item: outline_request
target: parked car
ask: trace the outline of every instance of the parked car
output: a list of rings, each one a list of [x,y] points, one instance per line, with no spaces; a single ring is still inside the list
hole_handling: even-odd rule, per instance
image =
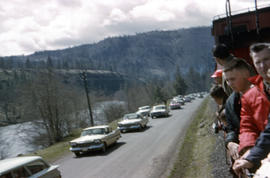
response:
[[[199,93],[198,96],[199,98],[203,98],[203,94]]]
[[[185,101],[187,102],[191,102],[191,98],[189,96],[185,96]]]
[[[161,117],[165,117],[169,116],[169,112],[166,106],[164,105],[157,105],[155,106],[154,106],[150,113],[150,116],[153,118]]]
[[[137,112],[136,113],[141,115],[144,116],[149,116],[150,114],[151,107],[149,106],[141,106],[143,107],[139,107]]]
[[[107,147],[117,142],[117,141],[121,136],[119,129],[113,130],[110,126],[106,125],[102,125],[104,126],[96,126],[83,129],[83,130],[80,137],[71,141],[70,142],[70,151],[72,151],[77,157],[81,155],[81,153],[88,152],[88,151],[101,150],[104,152],[106,151]]]
[[[184,105],[185,103],[185,102],[184,98],[182,98],[176,97],[178,98],[173,98],[173,102],[174,101],[180,104],[180,105]]]
[[[132,114],[127,114],[123,117],[122,121],[118,122],[118,129],[122,132],[132,130],[140,130],[146,127],[148,122],[149,121],[148,116],[143,116],[139,114],[135,113],[130,113]]]
[[[39,156],[20,156],[22,157],[9,158],[2,160],[0,160],[0,178],[25,178],[23,177],[36,178],[40,177],[45,178],[61,178],[61,175],[59,170],[58,169],[58,165],[50,165]]]
[[[181,109],[181,105],[180,102],[179,102],[172,100],[170,103],[170,108],[171,110],[176,109]]]

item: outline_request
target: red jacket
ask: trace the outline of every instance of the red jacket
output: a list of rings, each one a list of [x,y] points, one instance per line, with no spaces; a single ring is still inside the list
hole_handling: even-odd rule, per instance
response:
[[[265,128],[268,122],[268,117],[270,110],[270,103],[264,91],[263,77],[259,76],[254,76],[249,79],[250,81],[254,86],[254,87],[250,89],[242,96],[241,101],[241,106],[242,104],[241,111],[240,129],[239,140],[239,152],[243,151],[244,148],[254,146],[257,138],[258,138],[260,134]]]

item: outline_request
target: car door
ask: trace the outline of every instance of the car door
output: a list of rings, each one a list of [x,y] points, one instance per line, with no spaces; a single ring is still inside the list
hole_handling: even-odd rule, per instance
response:
[[[107,135],[106,136],[107,140],[107,144],[110,145],[114,143],[116,138],[114,137],[115,135],[113,131],[112,132],[112,128],[106,128],[106,131]]]
[[[143,122],[143,126],[146,126],[148,122],[148,117],[146,115],[145,118],[144,116],[142,120]]]

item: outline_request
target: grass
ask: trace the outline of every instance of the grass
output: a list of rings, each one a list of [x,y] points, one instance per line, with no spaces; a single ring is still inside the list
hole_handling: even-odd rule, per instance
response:
[[[213,146],[215,143],[215,138],[213,135],[209,134],[209,130],[213,122],[214,114],[213,107],[211,106],[211,102],[210,97],[207,97],[198,109],[196,113],[193,117],[193,121],[187,131],[183,142],[179,151],[178,157],[175,162],[174,167],[169,177],[170,178],[188,178],[192,177],[194,178],[199,177],[197,178],[205,177],[210,178],[212,177],[211,172],[213,166],[210,162],[210,156],[213,150]]]
[[[43,157],[43,159],[44,159],[49,162],[53,162],[65,155],[69,153],[70,153],[69,148],[69,141],[70,141],[80,136],[82,129],[75,129],[70,136],[64,138],[63,141],[57,143],[53,145],[46,148],[42,149],[30,154],[26,154],[29,156],[30,155],[37,155]]]
[[[63,141],[57,143],[49,147],[39,150],[38,149],[35,153],[27,154],[28,156],[31,155],[37,155],[43,157],[43,159],[44,159],[49,162],[53,162],[66,155],[70,153],[69,148],[70,148],[69,143],[72,140],[79,137],[82,130],[81,128],[79,129],[74,130],[70,136],[64,138]],[[114,129],[116,129],[118,120],[116,120],[108,124]]]

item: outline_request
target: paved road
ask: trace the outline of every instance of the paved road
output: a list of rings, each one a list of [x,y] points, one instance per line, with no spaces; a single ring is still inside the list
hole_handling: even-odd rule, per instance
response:
[[[63,178],[155,178],[166,177],[168,173],[168,169],[172,166],[173,160],[175,158],[176,152],[179,146],[179,140],[183,137],[184,132],[191,120],[191,117],[203,100],[204,99],[197,99],[189,103],[186,104],[183,109],[171,111],[171,116],[167,118],[151,119],[149,124],[149,128],[140,132],[132,132],[123,134],[116,145],[109,148],[105,154],[98,152],[90,153],[80,158],[76,158],[71,154],[57,161],[56,164],[60,164],[60,169]]]

